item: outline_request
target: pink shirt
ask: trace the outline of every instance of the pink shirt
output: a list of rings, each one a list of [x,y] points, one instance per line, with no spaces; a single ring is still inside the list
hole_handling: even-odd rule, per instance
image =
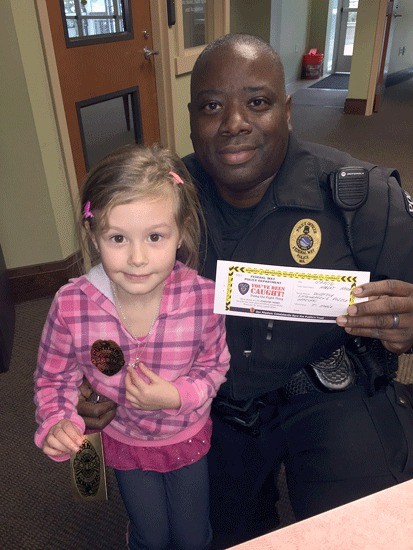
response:
[[[105,460],[106,465],[121,470],[132,470],[138,468],[142,470],[148,470],[160,472],[169,472],[194,463],[206,455],[210,448],[210,443],[212,432],[212,422],[209,418],[208,420],[198,433],[182,442],[174,444],[155,447],[140,447],[123,444],[104,433],[102,434],[102,438]]]
[[[180,443],[190,439],[204,427],[209,417],[212,399],[223,382],[229,366],[229,353],[226,345],[224,317],[213,313],[214,283],[200,276],[194,271],[177,262],[173,271],[166,281],[158,318],[148,339],[141,361],[157,374],[173,383],[181,397],[181,409],[146,411],[133,408],[125,397],[125,382],[126,366],[135,359],[137,343],[121,323],[117,314],[108,278],[101,265],[95,267],[85,276],[72,280],[59,290],[52,304],[42,335],[35,378],[36,419],[39,425],[35,435],[35,443],[41,448],[49,429],[63,418],[72,421],[84,433],[85,427],[83,419],[77,414],[78,389],[85,375],[96,393],[107,396],[118,404],[116,417],[103,431],[113,439],[130,446],[157,447]],[[100,371],[96,356],[104,363],[123,365],[117,373],[109,376]],[[69,459],[68,454],[57,460]]]

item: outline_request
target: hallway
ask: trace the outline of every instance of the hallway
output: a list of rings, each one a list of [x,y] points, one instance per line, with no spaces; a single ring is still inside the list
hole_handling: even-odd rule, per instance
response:
[[[348,152],[357,158],[385,166],[397,168],[401,174],[403,187],[413,195],[413,78],[395,85],[385,88],[379,112],[370,116],[346,115],[342,112],[347,91],[300,88],[288,90],[292,95],[292,125],[296,136],[302,139],[329,145]],[[299,81],[307,83],[312,81]]]

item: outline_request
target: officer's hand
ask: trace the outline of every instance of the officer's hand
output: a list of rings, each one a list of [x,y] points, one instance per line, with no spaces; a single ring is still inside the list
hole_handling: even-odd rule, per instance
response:
[[[336,320],[337,324],[342,327],[349,333],[356,336],[365,336],[380,339],[385,347],[390,351],[399,354],[408,350],[413,344],[413,284],[397,280],[386,280],[368,283],[354,289],[354,294],[358,297],[369,297],[368,301],[349,306],[346,316],[339,316]]]
[[[78,414],[83,417],[87,428],[101,430],[112,421],[116,413],[116,403],[103,396],[99,396],[99,402],[89,401],[93,394],[93,390],[88,381],[84,379],[80,388],[80,392],[78,406],[77,405]]]

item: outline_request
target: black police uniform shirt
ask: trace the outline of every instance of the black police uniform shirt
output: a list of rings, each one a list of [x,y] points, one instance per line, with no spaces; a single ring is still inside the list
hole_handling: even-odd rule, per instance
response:
[[[235,209],[218,198],[213,184],[193,154],[183,159],[197,186],[208,229],[207,244],[201,247],[202,275],[215,280],[217,259],[222,259],[261,264],[341,270],[365,270],[371,272],[371,280],[398,279],[413,283],[413,210],[410,196],[403,191],[396,178],[398,173],[353,158],[348,154],[326,146],[300,142],[290,135],[288,149],[283,164],[258,205],[242,214],[243,218],[231,233],[231,222],[238,216]],[[249,399],[284,386],[291,376],[308,363],[328,356],[351,337],[334,323],[308,323],[261,319],[228,316],[226,321],[228,346],[231,354],[231,367],[227,375],[227,381],[221,388],[219,393],[238,400]],[[350,249],[346,235],[342,212],[334,203],[329,182],[329,174],[344,166],[360,166],[369,169],[369,193],[366,203],[355,212],[352,227],[354,250]]]

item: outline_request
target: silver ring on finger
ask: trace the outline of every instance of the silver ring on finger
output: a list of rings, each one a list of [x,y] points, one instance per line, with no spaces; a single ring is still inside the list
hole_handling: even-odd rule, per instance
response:
[[[394,329],[398,328],[398,327],[400,323],[400,319],[398,314],[397,313],[393,313],[392,315],[393,319],[392,326],[391,328]]]

